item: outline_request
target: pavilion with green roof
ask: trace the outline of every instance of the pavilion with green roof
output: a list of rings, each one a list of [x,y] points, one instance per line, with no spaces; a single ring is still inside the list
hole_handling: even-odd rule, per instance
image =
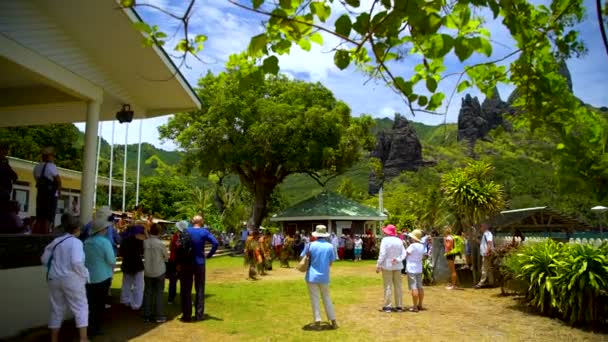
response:
[[[341,196],[335,193],[325,191],[319,194],[301,202],[273,216],[269,221],[282,223],[283,231],[287,234],[292,234],[296,231],[304,231],[309,232],[313,231],[315,226],[320,224],[327,225],[329,232],[335,232],[339,234],[362,234],[370,230],[375,231],[378,223],[387,219],[387,215],[374,208],[365,206],[355,201]]]

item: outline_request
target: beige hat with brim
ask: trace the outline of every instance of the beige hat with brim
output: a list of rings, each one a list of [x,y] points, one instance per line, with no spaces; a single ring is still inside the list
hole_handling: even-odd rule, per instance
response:
[[[419,242],[420,242],[421,239],[423,234],[421,230],[420,229],[416,229],[407,235],[411,238]]]
[[[324,225],[317,225],[314,232],[312,232],[312,236],[319,238],[323,238],[331,236],[330,235],[327,231],[327,227]]]
[[[108,206],[104,206],[97,209],[93,223],[91,229],[90,234],[93,235],[102,231],[108,228],[112,225],[112,219],[113,215],[111,210]]]

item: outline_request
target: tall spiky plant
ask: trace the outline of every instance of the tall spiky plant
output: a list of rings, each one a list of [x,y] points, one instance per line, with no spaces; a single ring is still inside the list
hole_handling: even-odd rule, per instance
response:
[[[493,169],[492,165],[486,162],[479,161],[468,164],[465,168],[457,169],[445,174],[442,178],[442,189],[448,202],[452,207],[456,214],[456,216],[466,224],[479,224],[491,216],[498,213],[504,208],[505,204],[503,186],[491,180]]]

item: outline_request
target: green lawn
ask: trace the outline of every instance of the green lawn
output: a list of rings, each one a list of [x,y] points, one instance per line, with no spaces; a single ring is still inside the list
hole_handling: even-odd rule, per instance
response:
[[[106,334],[92,341],[211,341],[400,341],[414,338],[425,341],[608,341],[608,335],[595,333],[569,327],[560,321],[531,313],[514,298],[499,296],[500,289],[449,291],[440,286],[426,287],[425,311],[418,313],[379,313],[382,302],[382,283],[380,275],[376,274],[373,260],[359,263],[337,262],[332,269],[331,292],[340,328],[336,330],[311,331],[304,328],[312,321],[310,305],[302,273],[292,269],[275,269],[272,274],[255,281],[246,280],[246,271],[241,258],[221,257],[208,260],[206,310],[207,320],[194,323],[179,322],[179,303],[167,307],[168,322],[161,324],[144,323],[139,312],[133,312],[118,304],[121,274],[116,274],[113,285],[114,305],[106,313]],[[44,328],[21,337],[17,341],[49,341]],[[411,303],[404,278],[404,305]],[[69,341],[69,324],[66,333],[62,341]]]

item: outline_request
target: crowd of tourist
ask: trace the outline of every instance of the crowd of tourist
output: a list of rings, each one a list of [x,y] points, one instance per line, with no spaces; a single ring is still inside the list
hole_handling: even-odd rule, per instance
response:
[[[202,216],[195,216],[190,223],[183,221],[176,224],[177,230],[168,247],[160,238],[162,231],[161,225],[147,221],[128,221],[125,216],[116,221],[109,207],[101,207],[96,212],[93,220],[81,227],[76,218],[68,214],[62,217],[62,234],[47,245],[40,261],[46,266],[51,309],[49,324],[53,341],[59,341],[59,330],[68,310],[74,315],[81,341],[87,341],[88,337],[102,334],[104,310],[110,306],[109,296],[117,255],[121,256],[122,285],[119,303],[136,312],[143,308],[143,321],[161,323],[166,321],[164,310],[164,298],[165,278],[169,279],[169,302],[173,304],[176,294],[176,285],[179,278],[181,288],[182,322],[204,320],[205,261],[213,256],[218,246],[218,241],[205,225]],[[195,294],[194,316],[191,296],[193,285]],[[213,247],[206,255],[204,245],[209,242]]]

